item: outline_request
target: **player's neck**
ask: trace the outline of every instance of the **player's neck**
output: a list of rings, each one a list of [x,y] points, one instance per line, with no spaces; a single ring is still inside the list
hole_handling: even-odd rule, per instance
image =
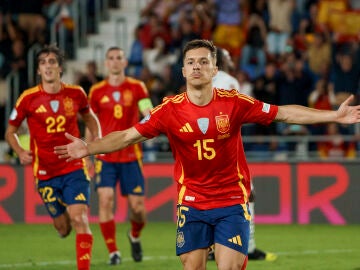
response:
[[[61,81],[57,81],[53,82],[43,82],[41,83],[43,91],[50,94],[54,94],[59,93],[62,87]]]
[[[108,77],[108,83],[113,86],[117,86],[124,82],[125,78],[126,77],[124,73],[120,73],[122,74],[110,74]]]
[[[209,104],[213,97],[213,91],[211,83],[209,86],[199,89],[191,87],[187,89],[187,93],[186,91],[188,97],[191,102],[199,106],[203,106]]]

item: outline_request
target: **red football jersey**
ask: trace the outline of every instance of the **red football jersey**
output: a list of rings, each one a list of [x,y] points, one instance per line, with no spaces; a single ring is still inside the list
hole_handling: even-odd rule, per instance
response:
[[[63,133],[67,132],[79,138],[80,134],[78,124],[78,112],[85,113],[89,113],[89,106],[86,94],[81,87],[77,86],[63,84],[59,93],[53,94],[47,93],[43,90],[41,85],[28,89],[22,93],[18,99],[15,107],[10,116],[9,124],[19,127],[24,119],[26,118],[30,134],[30,148],[33,154],[33,168],[35,177],[41,180],[46,180],[56,176],[61,175],[83,168],[83,160],[75,160],[71,162],[67,162],[63,159],[59,159],[54,152],[54,146],[67,144],[69,141]]]
[[[106,79],[96,84],[90,89],[89,97],[91,109],[98,115],[102,131],[102,135],[104,136],[113,131],[128,129],[140,121],[140,115],[138,103],[141,100],[149,97],[148,92],[144,83],[138,80],[128,77],[125,80],[120,86],[113,86],[108,83]],[[142,157],[141,144],[136,144],[119,151],[102,155],[98,155],[98,158],[108,162],[130,162],[138,159]]]
[[[190,102],[185,92],[171,98],[165,99],[163,103],[153,109],[149,118],[138,123],[135,127],[144,137],[151,138],[162,133],[168,137],[175,161],[174,176],[178,184],[179,203],[203,210],[240,204],[247,202],[250,191],[250,178],[244,152],[242,148],[240,133],[241,124],[253,122],[266,125],[271,123],[274,119],[278,110],[277,106],[267,104],[245,95],[240,94],[234,90],[230,91],[214,89],[213,100],[205,106],[198,106]]]

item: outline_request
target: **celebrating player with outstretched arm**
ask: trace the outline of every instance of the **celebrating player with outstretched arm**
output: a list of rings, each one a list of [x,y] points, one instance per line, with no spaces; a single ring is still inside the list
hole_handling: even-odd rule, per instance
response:
[[[280,106],[271,105],[233,91],[214,89],[212,85],[212,78],[217,74],[216,59],[216,47],[208,40],[193,40],[186,44],[183,53],[183,75],[186,79],[186,92],[164,100],[162,104],[152,110],[150,116],[127,130],[113,132],[99,140],[86,144],[81,140],[70,135],[66,135],[72,142],[66,145],[56,146],[54,150],[59,157],[70,162],[84,156],[115,151],[136,143],[164,134],[168,137],[175,161],[174,178],[178,185],[178,213],[176,251],[180,257],[184,270],[205,269],[209,246],[215,243],[215,258],[219,269],[246,269],[249,234],[249,215],[247,203],[251,188],[247,165],[244,153],[237,150],[240,137],[239,131],[242,124],[252,122],[266,125],[274,121],[303,124],[328,122],[351,123],[360,122],[360,106],[349,106],[352,97],[346,100],[337,111],[322,111],[296,105]]]

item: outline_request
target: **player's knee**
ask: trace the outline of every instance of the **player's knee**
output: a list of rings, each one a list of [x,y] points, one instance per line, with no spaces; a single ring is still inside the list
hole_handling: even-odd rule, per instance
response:
[[[80,215],[76,215],[72,217],[71,218],[71,222],[72,224],[75,228],[87,226],[88,222],[87,216],[83,214],[78,214]]]
[[[103,209],[112,209],[113,207],[114,202],[114,198],[112,196],[108,196],[104,195],[106,196],[101,196],[99,202],[99,207]]]
[[[140,202],[137,202],[133,204],[129,207],[131,207],[131,212],[132,210],[133,214],[139,216],[144,214],[145,212],[145,208],[144,203]]]

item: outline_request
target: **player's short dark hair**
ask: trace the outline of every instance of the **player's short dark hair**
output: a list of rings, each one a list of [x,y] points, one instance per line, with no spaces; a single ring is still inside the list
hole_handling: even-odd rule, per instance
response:
[[[111,46],[113,47],[109,47],[106,52],[106,58],[108,54],[110,51],[125,51],[123,49],[117,46]]]
[[[206,48],[210,51],[212,59],[213,58],[216,62],[216,57],[217,51],[216,47],[213,43],[213,42],[208,40],[202,39],[194,39],[196,40],[189,41],[185,46],[183,49],[183,60],[185,60],[186,53],[190,50],[201,48]]]
[[[224,59],[224,53],[223,49],[222,49],[218,47],[217,46],[216,59],[216,64],[219,70],[224,70],[225,66]]]
[[[40,55],[45,54],[47,55],[51,53],[55,54],[57,61],[60,67],[63,65],[65,57],[63,51],[62,51],[54,44],[50,44],[52,45],[44,45],[44,47],[38,51],[38,52],[36,55],[36,62],[37,66],[39,65],[40,57]]]

